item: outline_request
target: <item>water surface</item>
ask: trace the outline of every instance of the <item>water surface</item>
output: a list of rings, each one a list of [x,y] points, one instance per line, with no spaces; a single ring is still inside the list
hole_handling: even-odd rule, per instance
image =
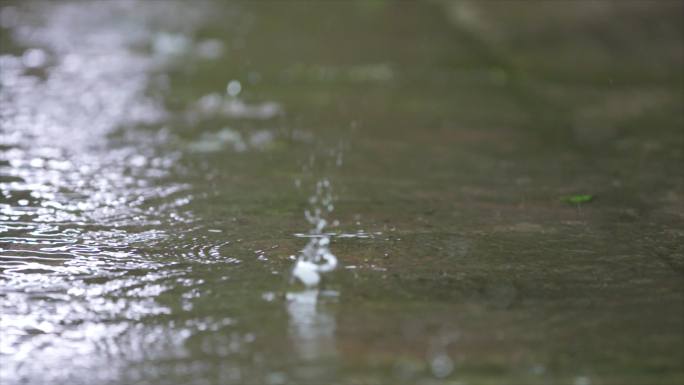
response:
[[[0,289],[0,383],[5,384],[537,384],[672,384],[684,381],[684,113],[684,10],[680,2],[522,2],[270,2],[244,3],[160,1],[4,2],[0,12]],[[317,252],[336,257],[337,267],[308,288],[290,274],[297,260]],[[561,198],[578,194],[592,194],[592,202],[572,205]]]

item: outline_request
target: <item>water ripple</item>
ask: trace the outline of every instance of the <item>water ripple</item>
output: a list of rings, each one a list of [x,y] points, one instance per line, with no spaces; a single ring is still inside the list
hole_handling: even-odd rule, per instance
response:
[[[97,362],[111,354],[133,354],[144,344],[146,354],[176,352],[194,327],[161,325],[138,325],[139,321],[171,313],[171,307],[157,299],[188,274],[188,266],[176,263],[178,259],[220,260],[225,244],[208,242],[200,237],[177,249],[177,256],[155,255],[153,248],[171,236],[159,225],[170,223],[181,225],[192,221],[184,208],[194,199],[190,185],[178,178],[181,151],[174,146],[171,134],[163,126],[170,116],[162,103],[149,94],[153,75],[170,68],[188,36],[155,29],[154,20],[164,20],[167,27],[187,32],[204,6],[188,6],[182,17],[170,15],[164,6],[134,1],[90,3],[34,3],[11,6],[2,5],[0,20],[17,46],[0,51],[0,183],[0,301],[0,360],[0,382],[83,383],[72,375],[78,368],[60,370],[61,363],[79,361],[82,367],[108,366],[110,361]],[[105,370],[98,375],[107,380],[118,372]],[[107,354],[93,356],[99,350]]]

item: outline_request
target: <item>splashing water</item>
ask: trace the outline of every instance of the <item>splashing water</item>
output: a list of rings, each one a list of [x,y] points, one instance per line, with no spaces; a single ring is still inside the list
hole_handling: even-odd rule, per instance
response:
[[[293,278],[298,280],[308,287],[312,287],[317,286],[321,278],[321,273],[326,273],[335,269],[337,265],[337,257],[329,250],[330,238],[323,231],[327,224],[325,217],[326,213],[330,213],[334,209],[331,184],[326,178],[316,183],[316,191],[314,195],[310,197],[309,202],[312,208],[305,210],[305,216],[307,220],[313,227],[309,233],[311,238],[298,257],[292,272]]]
[[[325,303],[337,297],[338,293],[334,291],[322,291],[317,287],[321,279],[321,274],[329,272],[335,269],[337,265],[337,257],[329,250],[330,236],[323,231],[328,223],[325,216],[334,210],[331,185],[328,179],[317,181],[315,194],[309,198],[310,209],[305,210],[305,218],[313,226],[307,235],[309,241],[299,254],[292,272],[293,280],[299,280],[307,289],[287,292],[287,310],[290,317],[290,335],[293,341],[295,350],[302,360],[313,361],[322,357],[334,357],[336,351],[334,338],[336,327],[335,317],[321,303],[321,299]]]
[[[328,247],[329,243],[329,238],[325,236],[314,238],[313,237],[302,251],[297,261],[293,270],[293,276],[305,285],[309,287],[316,286],[320,281],[320,274],[332,271],[337,267],[337,257],[331,253]]]

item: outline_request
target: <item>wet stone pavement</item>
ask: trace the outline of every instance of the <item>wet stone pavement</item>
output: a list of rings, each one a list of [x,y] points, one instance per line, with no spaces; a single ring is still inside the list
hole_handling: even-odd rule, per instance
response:
[[[524,1],[341,2],[101,1],[29,2],[0,1],[0,385],[19,384],[570,384],[574,385],[675,384],[684,382],[684,4],[678,1],[578,2]]]

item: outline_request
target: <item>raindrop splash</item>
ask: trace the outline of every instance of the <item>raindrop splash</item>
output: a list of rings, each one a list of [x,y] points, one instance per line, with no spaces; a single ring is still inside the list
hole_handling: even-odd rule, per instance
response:
[[[328,221],[324,218],[334,209],[333,202],[332,189],[329,180],[324,179],[316,183],[316,193],[309,198],[310,209],[305,210],[305,216],[307,220],[313,227],[309,232],[310,240],[298,256],[292,272],[293,279],[298,280],[306,286],[311,287],[317,286],[321,279],[321,273],[326,273],[334,270],[337,266],[337,257],[329,250],[330,239],[328,235],[323,233]]]

